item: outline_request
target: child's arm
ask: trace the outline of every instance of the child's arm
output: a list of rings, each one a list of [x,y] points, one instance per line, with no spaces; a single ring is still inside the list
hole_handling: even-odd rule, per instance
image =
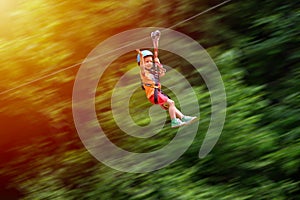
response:
[[[140,66],[139,64],[142,75],[145,75],[145,64],[143,56],[140,50],[141,49],[136,49],[136,50],[140,57]]]

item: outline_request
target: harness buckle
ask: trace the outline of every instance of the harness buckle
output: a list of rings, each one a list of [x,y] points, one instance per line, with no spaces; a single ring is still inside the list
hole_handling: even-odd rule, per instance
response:
[[[144,86],[151,87],[151,88],[160,89],[159,85],[155,84],[152,84],[144,83]]]

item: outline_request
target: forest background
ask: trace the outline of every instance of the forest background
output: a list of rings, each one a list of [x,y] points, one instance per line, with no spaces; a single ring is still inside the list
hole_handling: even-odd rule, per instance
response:
[[[240,199],[300,199],[299,179],[300,175],[300,50],[299,46],[300,4],[295,1],[254,0],[248,1],[234,0],[182,23],[178,23],[198,14],[223,2],[219,0],[175,0],[171,1],[153,0],[96,1],[92,0],[81,1],[77,0],[17,0],[9,1],[2,0],[0,4],[0,94],[0,137],[1,152],[0,161],[0,196],[4,199]],[[75,77],[81,63],[96,46],[111,36],[130,29],[145,27],[171,27],[178,24],[173,29],[189,36],[203,46],[217,65],[223,78],[227,97],[227,117],[221,136],[213,150],[203,159],[197,158],[204,134],[208,127],[211,113],[210,108],[209,94],[198,77],[194,77],[189,62],[179,61],[167,52],[160,51],[161,60],[180,71],[198,92],[197,96],[201,111],[201,116],[198,132],[193,144],[178,160],[167,167],[151,173],[124,173],[107,167],[94,158],[85,148],[79,138],[73,122],[72,109],[72,93]],[[98,92],[95,99],[99,119],[105,126],[110,139],[131,150],[140,152],[152,150],[168,143],[177,131],[164,128],[160,133],[161,137],[150,139],[146,143],[122,142],[125,137],[110,117],[109,103],[112,87],[121,76],[135,64],[135,51],[134,50],[112,64],[106,75],[107,90]],[[138,106],[133,109],[132,114],[138,124],[149,118],[146,110],[149,106],[141,90],[137,90],[135,94]]]

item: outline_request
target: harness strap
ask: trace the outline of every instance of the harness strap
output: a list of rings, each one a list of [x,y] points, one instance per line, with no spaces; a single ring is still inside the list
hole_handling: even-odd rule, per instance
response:
[[[145,86],[149,87],[154,88],[154,103],[157,104],[158,104],[158,91],[160,91],[160,88],[158,84],[153,84],[143,83],[143,86]]]
[[[149,87],[153,88],[160,89],[159,85],[157,84],[153,84],[143,83],[143,85]]]
[[[154,103],[157,104],[158,104],[158,88],[154,88]]]

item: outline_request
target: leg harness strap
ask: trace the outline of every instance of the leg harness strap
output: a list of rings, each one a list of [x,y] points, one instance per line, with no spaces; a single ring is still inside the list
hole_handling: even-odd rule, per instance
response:
[[[149,84],[145,83],[142,85],[149,87],[154,88],[154,103],[157,104],[158,104],[158,93],[160,90],[160,88],[158,84]]]

